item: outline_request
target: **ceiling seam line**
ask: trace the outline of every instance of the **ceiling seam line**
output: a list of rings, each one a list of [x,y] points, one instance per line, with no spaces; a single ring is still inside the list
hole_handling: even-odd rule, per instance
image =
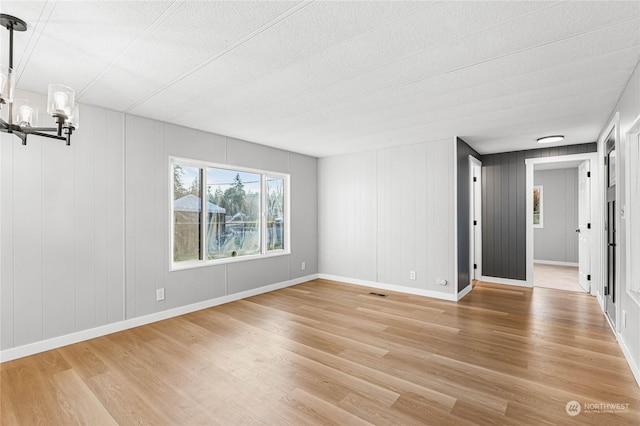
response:
[[[373,27],[371,27],[337,43],[323,49],[309,56],[304,57],[303,59],[292,62],[284,68],[262,75],[249,83],[253,84],[282,71],[282,69],[287,69],[293,66],[311,62],[315,60],[323,54],[330,52],[336,47],[362,38],[375,30],[378,30],[383,27],[405,19],[417,12],[413,11],[412,12],[401,15],[392,20],[386,21]],[[216,96],[217,98],[225,96],[229,96],[246,87],[245,85],[242,85],[233,89],[232,90]],[[429,4],[422,7],[426,8],[434,3],[427,3]]]
[[[16,87],[26,68],[26,65],[30,60],[38,44],[38,43],[44,32],[44,30],[49,22],[58,2],[56,1],[53,5],[49,14],[43,24],[42,29],[33,43],[29,53],[26,58],[25,64],[22,68],[18,75],[15,82]],[[36,31],[33,31],[28,41],[27,47],[29,47],[32,40],[36,35]],[[46,2],[38,18],[38,21],[42,17],[46,4]],[[19,67],[22,66],[23,58],[22,56],[19,63]],[[38,28],[38,24],[36,24],[36,29]]]
[[[120,62],[125,53],[138,43],[144,36],[156,29],[166,22],[169,18],[175,14],[175,12],[183,6],[186,0],[182,0],[178,5],[176,0],[169,6],[150,24],[133,40],[104,68],[78,92],[77,99],[79,99],[83,96],[94,86],[103,79],[106,74],[119,62]]]
[[[347,100],[329,105],[322,109],[328,109],[348,103],[360,100],[365,99],[373,94],[379,94],[391,91],[399,88],[406,87],[433,79],[444,75],[451,74],[506,58],[540,48],[587,34],[596,31],[614,26],[617,24],[624,23],[640,19],[636,16],[625,20],[599,27],[595,29],[583,32],[570,36],[543,43],[506,54],[497,56],[453,69],[445,71],[429,77],[416,80],[381,89]],[[268,107],[246,111],[247,113],[258,112],[267,109],[272,109],[276,105],[284,102],[279,102]],[[289,100],[300,98],[309,94],[320,91],[319,89],[311,92],[307,92],[303,94],[290,99]],[[320,88],[321,89],[331,85],[327,85]],[[375,70],[377,67],[370,70]]]
[[[540,8],[525,14],[488,26],[465,35],[445,42],[439,43],[429,47],[410,54],[405,55],[395,59],[382,65],[372,67],[365,71],[348,78],[352,79],[355,78],[388,65],[396,63],[407,59],[419,54],[431,51],[437,48],[469,38],[488,30],[504,25],[512,23],[518,20],[543,11],[560,6],[557,4],[552,4],[552,5]],[[310,92],[305,92],[305,94],[321,91],[325,88],[330,86],[334,83],[330,83],[319,87]],[[226,96],[237,91],[237,90],[225,94],[222,96]],[[252,110],[256,112],[260,110]]]
[[[129,106],[124,111],[129,112],[141,104],[157,95],[187,77],[219,59],[243,45],[282,22],[291,16],[301,11],[315,2],[315,0],[302,2],[265,24],[253,32],[245,36],[228,47],[217,53],[213,56],[175,78],[168,83],[152,92]]]

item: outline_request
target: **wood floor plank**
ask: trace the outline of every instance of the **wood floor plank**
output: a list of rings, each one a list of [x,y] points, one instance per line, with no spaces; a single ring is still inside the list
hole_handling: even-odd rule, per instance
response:
[[[67,370],[54,375],[53,381],[58,393],[58,401],[61,412],[65,414],[67,424],[102,425],[117,425],[117,423],[86,384],[74,370]]]
[[[595,298],[588,295],[543,288],[528,289],[481,282],[458,303],[386,291],[387,298],[369,295],[380,290],[325,280],[316,280],[21,359],[0,364],[0,422],[4,425],[45,424],[84,424],[225,425],[250,424],[305,425],[332,424],[425,425],[543,425],[547,424],[640,425],[640,390]],[[566,403],[576,400],[586,409],[575,417],[566,414]],[[597,410],[598,404],[620,404],[617,410]]]

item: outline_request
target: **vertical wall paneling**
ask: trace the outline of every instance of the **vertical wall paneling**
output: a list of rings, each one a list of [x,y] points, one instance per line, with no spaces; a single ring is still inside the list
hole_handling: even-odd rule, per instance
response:
[[[415,192],[414,153],[415,146],[410,145],[403,147],[379,150],[378,155],[377,197],[378,203],[378,281],[386,283],[392,283],[410,287],[414,287],[416,281],[408,279],[410,271],[415,270],[415,239],[420,237],[415,233],[415,199],[419,198]]]
[[[153,152],[152,156],[154,173],[151,181],[149,185],[149,189],[153,194],[153,202],[152,204],[154,213],[149,215],[149,221],[152,222],[154,232],[153,245],[153,257],[156,261],[154,267],[154,294],[153,300],[155,301],[155,290],[159,288],[165,288],[166,276],[168,272],[169,228],[169,214],[168,210],[169,200],[169,188],[168,184],[169,176],[169,162],[166,153],[164,133],[165,125],[160,122],[154,121]],[[165,300],[155,302],[155,310],[160,311],[166,309],[166,293]]]
[[[30,138],[27,146],[23,146],[13,138],[9,143],[14,143],[13,207],[14,217],[13,225],[14,285],[14,347],[42,340],[43,336],[43,220],[44,211],[42,187],[43,176],[42,151],[43,138]]]
[[[318,166],[318,175],[319,269],[327,274],[373,281],[377,281],[377,218],[379,213],[377,209],[377,155],[375,151],[320,159]]]
[[[14,258],[13,254],[14,248],[14,170],[14,149],[18,140],[12,135],[0,133],[0,206],[3,206],[0,210],[0,350],[4,350],[14,346]]]
[[[482,157],[465,142],[460,138],[456,138],[457,178],[457,211],[458,215],[457,230],[458,275],[457,290],[459,292],[471,284],[470,277],[471,272],[469,269],[470,237],[469,233],[470,213],[470,186],[469,159],[470,155],[478,159]]]
[[[430,199],[427,187],[428,183],[427,178],[427,166],[428,158],[427,156],[428,144],[421,143],[413,146],[413,154],[412,163],[413,175],[413,190],[416,195],[423,194],[423,196],[418,196],[414,197],[414,220],[413,227],[415,238],[413,241],[413,249],[414,261],[413,268],[416,272],[416,280],[413,284],[413,287],[426,289],[429,281],[434,279],[430,274],[433,268],[429,269],[426,262],[429,258],[430,244],[425,243],[429,236],[430,225],[433,221],[427,213],[428,206],[433,204]]]
[[[99,303],[100,308],[97,312],[97,321],[99,325],[125,320],[125,213],[125,171],[124,148],[125,125],[123,114],[111,111],[106,111],[106,126],[107,132],[105,142],[105,185],[96,186],[96,188],[104,188],[104,192],[106,219],[105,241],[97,244],[106,244],[106,267],[103,277],[96,272],[96,295],[106,295],[105,303]],[[101,181],[97,177],[97,182]]]
[[[296,178],[291,180],[291,200],[296,200],[295,204],[291,206],[291,236],[290,275],[292,279],[308,275],[309,270],[318,270],[318,246],[306,244],[307,241],[318,241],[318,227],[309,226],[309,220],[313,223],[317,223],[318,211],[318,198],[317,177],[318,173],[317,160],[306,156],[290,153],[290,174]],[[305,270],[301,269],[302,262],[305,262]]]
[[[0,244],[0,309],[0,349],[4,351],[112,323],[289,280],[318,273],[317,159],[310,157],[160,122],[83,105],[83,126],[74,134],[70,148],[62,142],[31,136],[26,147],[12,135],[0,134],[0,231],[2,236]],[[169,156],[183,157],[242,166],[291,173],[292,186],[291,213],[295,218],[292,255],[170,272],[169,267],[170,194],[169,185]],[[45,96],[26,93],[20,95],[41,104],[41,110],[45,110]],[[294,255],[297,266],[305,260],[306,270],[293,272],[290,259]],[[156,302],[155,289],[165,287],[165,301]]]
[[[104,145],[104,139],[106,135],[106,121],[96,118],[97,110],[91,107],[87,107],[82,110],[83,118],[83,124],[89,129],[93,129],[90,135],[79,131],[73,135],[72,141],[75,160],[75,207],[73,211],[76,229],[74,246],[76,271],[75,275],[77,308],[76,313],[76,321],[78,329],[86,329],[95,327],[98,313],[97,299],[105,300],[107,295],[101,292],[96,292],[97,288],[104,289],[105,285],[97,285],[96,279],[104,280],[106,269],[106,247],[95,242],[104,236],[98,235],[106,231],[105,227],[100,225],[106,225],[105,207],[96,196],[103,188],[106,183],[106,166],[104,160],[105,156],[101,149]],[[100,304],[101,308],[106,305]]]
[[[455,233],[454,182],[455,142],[451,139],[320,159],[319,164],[319,221],[320,227],[319,254],[320,270],[326,274],[423,290],[452,294],[457,293],[454,237]],[[436,283],[436,279],[445,279],[449,285],[443,286]],[[416,280],[411,280],[408,273],[416,270]]]
[[[136,298],[135,275],[136,256],[135,243],[136,230],[135,223],[135,205],[134,200],[135,176],[134,172],[135,168],[135,155],[136,128],[137,120],[135,116],[127,115],[125,119],[125,142],[124,146],[125,152],[125,171],[124,175],[125,179],[125,271],[125,318],[129,319],[136,317]]]
[[[546,148],[534,150],[520,151],[512,153],[490,154],[482,156],[483,166],[483,267],[482,271],[484,276],[505,278],[526,281],[526,197],[530,195],[525,194],[525,159],[571,154],[569,147],[564,149],[552,148]],[[594,152],[598,149],[595,143],[581,145],[574,148],[580,152]],[[514,188],[513,182],[517,183]]]

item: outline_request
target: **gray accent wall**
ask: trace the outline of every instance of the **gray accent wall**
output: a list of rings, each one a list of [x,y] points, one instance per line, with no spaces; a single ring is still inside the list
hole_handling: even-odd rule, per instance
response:
[[[457,227],[458,233],[457,237],[458,241],[458,291],[462,290],[471,284],[469,267],[470,263],[469,259],[470,247],[470,230],[469,226],[470,220],[470,188],[469,155],[481,160],[481,156],[474,150],[461,138],[456,138],[457,162],[457,204],[458,220]]]
[[[482,270],[484,276],[526,281],[526,193],[525,159],[593,152],[597,151],[597,143],[584,144],[504,153],[483,155],[482,180],[482,251],[483,257]]]
[[[317,180],[317,159],[244,141],[98,108],[82,106],[82,126],[73,136],[71,144],[31,136],[24,147],[14,135],[0,134],[0,241],[0,299],[1,307],[0,349],[5,350],[134,318],[318,273]],[[249,261],[170,272],[170,206],[169,155],[291,174],[291,254]],[[46,97],[24,92],[21,96],[40,104],[40,110],[46,110]],[[156,302],[157,288],[165,288],[165,301]]]
[[[579,212],[578,193],[578,168],[570,168],[538,171],[534,171],[534,185],[543,187],[543,228],[534,228],[534,260],[568,263],[578,263],[578,235],[575,231],[579,225],[578,216]]]

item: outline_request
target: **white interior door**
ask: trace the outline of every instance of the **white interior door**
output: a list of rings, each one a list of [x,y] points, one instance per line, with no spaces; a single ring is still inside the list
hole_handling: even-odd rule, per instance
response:
[[[589,175],[590,169],[590,160],[585,160],[579,166],[579,227],[577,231],[579,240],[578,248],[579,252],[579,284],[585,291],[590,292],[590,283],[589,278],[591,273],[590,269],[591,253],[591,228],[590,224],[591,220],[591,188]]]

